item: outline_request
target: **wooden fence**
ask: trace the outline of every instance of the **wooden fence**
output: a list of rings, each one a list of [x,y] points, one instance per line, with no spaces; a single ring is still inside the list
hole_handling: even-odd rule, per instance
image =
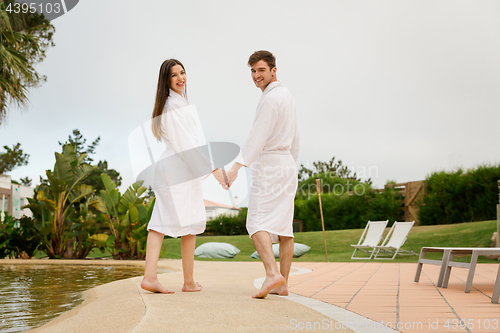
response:
[[[389,188],[393,188],[397,190],[400,195],[404,197],[404,203],[402,208],[404,212],[404,220],[407,222],[415,221],[415,225],[418,225],[420,221],[419,222],[418,215],[419,207],[423,198],[425,191],[424,181],[416,181],[412,182],[392,184],[385,185],[385,189]]]

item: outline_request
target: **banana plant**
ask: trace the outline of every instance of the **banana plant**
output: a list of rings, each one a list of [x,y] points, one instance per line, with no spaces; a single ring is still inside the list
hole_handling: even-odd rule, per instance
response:
[[[97,221],[97,215],[92,211],[96,211],[99,213],[97,209],[97,199],[94,195],[90,195],[83,203],[80,203],[78,209],[75,213],[77,217],[71,227],[71,235],[76,237],[74,252],[75,258],[84,258],[96,247],[100,249],[104,254],[106,246],[101,244],[93,239],[93,236],[100,232],[104,224]]]
[[[72,144],[64,144],[61,153],[55,153],[56,162],[53,170],[46,170],[47,180],[38,186],[35,191],[36,195],[34,199],[28,199],[29,204],[24,206],[32,211],[35,221],[35,226],[42,236],[42,248],[50,258],[74,258],[76,254],[80,259],[83,252],[75,253],[75,243],[82,243],[81,237],[88,237],[88,235],[79,233],[75,225],[77,204],[81,203],[93,193],[93,187],[82,183],[96,166],[83,163],[86,153],[78,154]]]
[[[105,189],[100,191],[100,195],[97,200],[97,207],[104,215],[104,219],[108,224],[110,231],[110,235],[100,234],[91,237],[98,244],[106,243],[111,248],[112,254],[115,259],[141,259],[145,258],[147,233],[147,224],[151,216],[155,199],[153,199],[144,204],[145,197],[141,197],[148,189],[142,185],[143,181],[137,181],[128,188],[122,196],[116,187],[116,185],[107,174],[101,174],[101,176]]]

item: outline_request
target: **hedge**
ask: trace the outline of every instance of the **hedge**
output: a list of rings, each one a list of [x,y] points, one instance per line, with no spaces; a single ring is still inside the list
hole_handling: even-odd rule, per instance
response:
[[[442,171],[433,173],[426,178],[425,185],[425,195],[419,213],[420,225],[431,225],[446,224],[489,220],[496,219],[496,206],[499,201],[499,195],[497,182],[500,178],[500,166],[481,165],[475,169],[471,169],[465,172],[461,169],[451,172]]]
[[[392,223],[397,220],[401,222],[403,212],[401,208],[403,203],[402,197],[397,195],[394,190],[390,189],[383,192],[376,192],[366,191],[362,196],[354,193],[350,194],[337,195],[333,193],[321,195],[325,227],[326,230],[350,229],[364,228],[368,220],[375,221],[388,220]],[[319,206],[317,194],[309,199],[295,200],[295,219],[303,221],[303,231],[317,231],[322,230]]]

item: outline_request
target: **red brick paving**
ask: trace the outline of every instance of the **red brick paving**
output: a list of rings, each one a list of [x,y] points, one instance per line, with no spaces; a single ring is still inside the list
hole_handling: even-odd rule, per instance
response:
[[[419,284],[414,282],[414,278],[417,264],[409,263],[374,263],[370,262],[336,263],[318,263],[294,262],[293,266],[311,269],[309,273],[289,277],[289,289],[293,293],[333,304],[378,322],[391,323],[394,329],[399,324],[400,332],[469,332],[473,333],[492,332],[500,332],[500,305],[491,303],[491,297],[498,268],[496,264],[477,264],[471,293],[466,294],[464,290],[468,269],[453,268],[447,288],[437,288],[436,284],[439,272],[438,266],[424,264]],[[467,328],[460,327],[460,320],[469,324]]]

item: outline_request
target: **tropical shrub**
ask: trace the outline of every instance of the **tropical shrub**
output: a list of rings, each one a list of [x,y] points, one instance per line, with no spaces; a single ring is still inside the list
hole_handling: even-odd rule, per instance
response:
[[[26,216],[19,219],[14,218],[7,214],[3,223],[0,223],[0,258],[3,258],[7,256],[14,258],[19,257],[22,252],[25,252],[29,257],[33,257],[41,243],[41,238],[34,226],[33,220]]]
[[[41,183],[35,190],[35,199],[28,199],[29,204],[25,206],[33,212],[35,226],[41,237],[42,245],[41,249],[46,253],[49,258],[85,258],[87,251],[82,249],[77,246],[86,242],[85,238],[88,238],[88,232],[81,230],[82,224],[78,223],[79,219],[76,213],[79,204],[93,193],[93,187],[82,183],[94,167],[82,162],[87,154],[77,154],[73,145],[63,145],[62,153],[55,153],[56,162],[53,170],[46,170],[47,180]],[[75,251],[75,243],[77,247]]]
[[[86,144],[87,140],[78,129],[74,129],[68,137],[67,141],[63,143],[59,142],[62,147],[65,144],[70,144],[74,146],[77,153],[81,154],[85,152],[86,156],[82,163],[87,163],[95,166],[95,167],[84,181],[84,183],[93,187],[94,191],[101,192],[99,191],[105,189],[102,183],[101,174],[104,173],[108,175],[114,181],[117,186],[121,186],[121,182],[122,178],[119,172],[114,169],[108,168],[108,163],[106,160],[97,162],[96,164],[91,156],[95,153],[101,139],[100,136],[89,144]]]
[[[71,234],[76,237],[77,241],[75,242],[74,255],[77,258],[85,258],[94,248],[98,248],[104,253],[106,246],[98,241],[93,237],[104,230],[105,224],[98,219],[99,212],[97,208],[97,198],[93,195],[89,197],[83,202],[79,204],[75,212],[75,216],[76,218],[71,228],[72,232]]]
[[[106,173],[101,175],[105,190],[100,190],[100,195],[97,199],[97,206],[98,210],[104,213],[104,219],[110,229],[110,234],[98,234],[90,238],[103,247],[105,243],[110,248],[114,259],[141,259],[145,258],[147,234],[147,225],[150,219],[154,205],[155,199],[150,200],[144,204],[145,196],[141,197],[148,189],[142,185],[143,181],[138,181],[131,185],[122,196],[116,188],[116,185]]]

